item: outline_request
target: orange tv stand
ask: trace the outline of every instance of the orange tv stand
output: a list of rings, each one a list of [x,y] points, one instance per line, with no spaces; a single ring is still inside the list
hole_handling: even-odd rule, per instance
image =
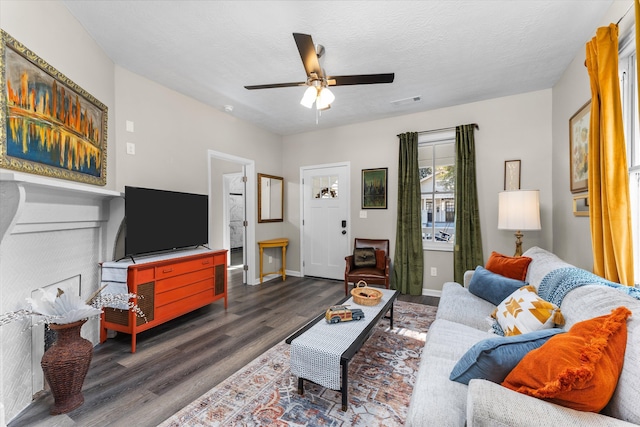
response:
[[[129,292],[138,295],[137,303],[147,318],[137,317],[133,311],[105,307],[101,316],[100,343],[107,340],[107,330],[111,330],[131,334],[131,352],[135,354],[137,334],[218,300],[224,298],[224,307],[227,308],[227,250],[194,250],[159,256],[142,257],[134,261],[130,260],[102,263],[103,281],[105,280],[104,269],[126,269],[126,284]]]

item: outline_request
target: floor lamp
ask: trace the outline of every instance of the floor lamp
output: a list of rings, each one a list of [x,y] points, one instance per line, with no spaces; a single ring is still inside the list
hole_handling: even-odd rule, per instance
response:
[[[505,191],[499,193],[498,220],[498,230],[516,230],[516,250],[514,256],[518,257],[522,255],[522,230],[541,230],[540,218],[539,197],[539,190],[517,190],[515,191]]]

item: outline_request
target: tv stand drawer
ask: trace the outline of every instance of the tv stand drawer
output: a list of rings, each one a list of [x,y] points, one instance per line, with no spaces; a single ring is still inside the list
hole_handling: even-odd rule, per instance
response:
[[[182,262],[171,262],[156,267],[155,275],[157,280],[175,276],[190,272],[196,271],[201,269],[212,268],[214,264],[213,255]]]

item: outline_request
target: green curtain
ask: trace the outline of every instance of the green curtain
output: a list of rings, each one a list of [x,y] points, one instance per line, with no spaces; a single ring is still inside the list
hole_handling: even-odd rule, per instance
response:
[[[418,132],[408,132],[397,136],[399,140],[398,202],[397,213],[397,225],[392,286],[403,294],[422,295],[423,273],[424,263],[422,245],[421,212],[420,201],[421,194],[418,167]]]
[[[456,179],[455,192],[456,214],[456,224],[454,254],[454,280],[458,283],[462,283],[465,270],[473,270],[479,265],[484,265],[478,203],[478,197],[476,181],[476,172],[474,130],[475,124],[456,126]]]

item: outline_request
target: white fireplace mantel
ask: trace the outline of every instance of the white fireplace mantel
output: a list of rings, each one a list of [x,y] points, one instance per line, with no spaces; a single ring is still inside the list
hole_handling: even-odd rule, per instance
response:
[[[29,232],[61,230],[71,228],[83,228],[82,223],[86,226],[93,227],[96,221],[103,221],[104,210],[97,208],[101,201],[107,201],[114,198],[123,197],[122,193],[106,189],[28,174],[2,171],[0,175],[0,198],[2,202],[0,221],[0,243],[8,230],[13,234]]]

